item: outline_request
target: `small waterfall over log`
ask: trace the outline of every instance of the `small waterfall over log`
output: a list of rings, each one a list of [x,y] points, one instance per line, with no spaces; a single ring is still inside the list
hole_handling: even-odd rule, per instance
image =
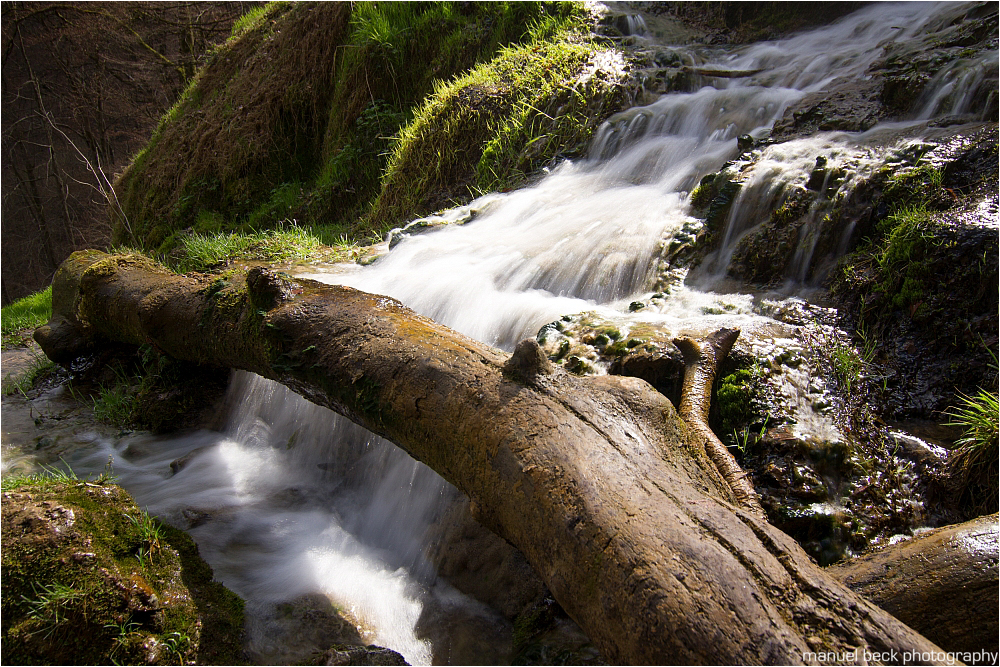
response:
[[[705,85],[614,116],[598,131],[586,160],[561,164],[532,188],[490,197],[471,221],[406,238],[372,266],[309,276],[395,297],[417,311],[477,339],[508,350],[561,315],[585,311],[619,313],[653,288],[661,252],[683,229],[702,224],[692,214],[690,194],[703,177],[739,163],[745,151],[740,138],[763,139],[791,105],[841,79],[861,77],[890,41],[913,39],[943,10],[936,4],[874,5],[827,27],[777,42],[683,54]],[[190,530],[219,578],[248,601],[256,653],[264,658],[282,655],[274,645],[284,641],[278,606],[303,595],[322,595],[359,626],[362,639],[400,651],[412,663],[508,660],[503,643],[510,626],[496,613],[438,580],[426,555],[428,530],[458,493],[434,473],[382,439],[272,383],[242,373],[233,380],[226,430],[172,439],[137,438],[103,445],[90,459],[100,469],[110,455],[122,483],[153,513]],[[832,203],[831,194],[875,165],[870,146],[883,141],[877,126],[864,134],[831,133],[765,147],[734,176],[740,187],[722,227],[719,249],[704,263],[702,288],[726,272],[740,239],[757,228],[763,217],[806,190],[818,194],[792,248],[787,277],[795,284],[806,282],[815,263],[820,222]],[[995,55],[941,72],[928,86],[918,116],[964,113],[982,97],[982,81],[996,76]],[[492,653],[469,654],[450,650],[448,637],[463,626],[493,645]],[[703,315],[710,295],[688,296],[663,305],[662,319],[692,317],[691,301]],[[627,16],[621,32],[641,34],[641,20]]]

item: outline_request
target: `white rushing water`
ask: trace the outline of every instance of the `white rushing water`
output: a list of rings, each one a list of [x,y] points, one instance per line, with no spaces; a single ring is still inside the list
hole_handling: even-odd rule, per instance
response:
[[[762,136],[792,103],[842,77],[860,77],[891,39],[909,39],[942,8],[930,3],[874,5],[833,25],[788,39],[729,51],[699,52],[709,68],[762,71],[745,79],[705,78],[710,84],[692,93],[674,94],[611,118],[595,138],[589,159],[562,164],[533,187],[483,200],[474,221],[406,238],[372,266],[313,277],[395,297],[421,313],[477,339],[507,349],[563,314],[605,309],[620,312],[651,289],[661,243],[693,221],[687,196],[702,176],[716,171],[736,156],[738,135]],[[253,649],[266,660],[284,640],[276,606],[304,595],[321,594],[360,625],[364,640],[398,650],[413,664],[467,661],[473,657],[450,652],[444,630],[428,627],[428,617],[464,619],[501,636],[505,623],[494,613],[437,580],[425,556],[425,531],[457,492],[432,472],[388,443],[274,384],[241,372],[230,389],[230,409],[225,430],[169,439],[147,437],[100,443],[87,460],[99,470],[110,455],[121,482],[151,512],[190,531],[219,578],[248,601]],[[859,173],[867,153],[857,137],[828,133],[768,148],[747,179],[722,243],[723,256],[753,223],[755,210],[774,197],[781,183],[806,180],[818,154]],[[668,307],[662,318],[703,317],[712,296],[687,287]],[[941,77],[950,90],[926,99],[927,113],[961,110],[959,73]],[[729,256],[714,259],[723,270]]]

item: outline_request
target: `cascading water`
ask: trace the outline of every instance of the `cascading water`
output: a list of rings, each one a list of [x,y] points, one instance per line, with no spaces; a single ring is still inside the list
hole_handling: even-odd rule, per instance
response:
[[[595,138],[588,160],[563,163],[533,187],[483,200],[474,221],[405,238],[376,264],[310,276],[397,298],[417,311],[479,340],[507,349],[561,315],[589,310],[619,314],[652,287],[662,244],[698,221],[690,215],[689,193],[703,176],[716,171],[738,154],[737,136],[763,136],[792,103],[842,77],[860,77],[889,41],[908,39],[943,11],[940,6],[918,3],[872,6],[828,27],[788,39],[730,51],[704,49],[684,60],[700,64],[700,90],[666,95],[656,102],[612,117]],[[261,661],[285,657],[279,605],[302,595],[320,594],[359,625],[363,640],[396,649],[413,664],[506,660],[508,625],[494,612],[440,582],[425,555],[425,532],[458,491],[389,443],[267,381],[240,372],[230,386],[228,426],[222,433],[206,432],[168,440],[145,437],[101,444],[86,459],[100,469],[110,455],[122,484],[151,512],[190,531],[219,578],[247,600],[253,650]],[[706,263],[724,272],[734,245],[793,180],[806,181],[820,153],[858,174],[865,159],[864,138],[839,132],[773,146],[755,164],[729,216],[718,254]],[[707,318],[716,296],[683,286],[651,319]],[[943,73],[940,91],[926,101],[927,113],[959,111],[975,81]],[[453,639],[463,627],[476,629],[478,654],[461,653]],[[761,320],[748,303],[734,308],[730,297],[725,317]],[[803,245],[793,278],[803,280],[813,250]],[[711,76],[711,68],[758,73],[739,78]]]

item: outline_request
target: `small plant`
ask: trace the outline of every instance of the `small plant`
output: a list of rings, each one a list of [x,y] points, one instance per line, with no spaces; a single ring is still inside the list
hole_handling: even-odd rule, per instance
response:
[[[99,396],[93,399],[94,403],[94,415],[97,420],[125,429],[133,423],[133,417],[134,397],[130,391],[127,383],[121,381],[110,387],[101,387]]]
[[[849,345],[837,344],[832,351],[832,359],[836,376],[844,390],[845,395],[850,395],[853,388],[857,388],[860,384],[862,372],[865,362]]]
[[[247,234],[237,233],[226,233],[211,235],[193,234],[182,239],[185,256],[176,266],[179,271],[207,270],[231,259],[256,260],[271,262],[314,257],[320,249],[320,241],[307,230],[298,226],[293,220],[287,224],[275,229]]]
[[[274,11],[273,3],[269,3],[252,8],[234,22],[231,29],[231,37],[237,37],[255,28],[262,23],[266,15],[270,14]]]
[[[41,623],[40,628],[33,633],[45,632],[44,637],[48,639],[65,619],[68,611],[79,603],[83,602],[87,594],[86,591],[57,582],[51,584],[33,583],[34,600],[22,596],[28,607],[27,615]]]
[[[145,510],[141,510],[136,518],[129,514],[124,514],[125,518],[137,528],[141,539],[144,544],[138,550],[137,557],[139,561],[148,560],[151,565],[153,556],[161,547],[161,542],[165,537],[161,524]]]
[[[958,426],[964,429],[961,437],[955,441],[956,448],[949,459],[948,466],[963,493],[962,503],[974,516],[996,510],[998,489],[998,476],[1000,472],[1000,456],[998,452],[998,421],[1000,417],[1000,400],[996,393],[981,389],[973,396],[959,394],[959,405],[945,412],[951,419],[946,425]]]
[[[126,620],[119,623],[114,622],[104,625],[105,628],[117,631],[117,634],[114,640],[115,644],[109,655],[114,659],[119,650],[129,643],[129,637],[134,633],[140,629],[140,624],[133,621],[130,615]]]
[[[960,406],[946,412],[952,419],[946,425],[959,426],[964,429],[963,435],[954,443],[960,447],[970,447],[981,449],[992,447],[997,447],[998,435],[998,419],[1000,419],[1000,402],[997,394],[981,389],[974,397],[963,394],[959,396]]]
[[[163,642],[168,651],[178,659],[178,665],[184,665],[184,655],[191,645],[191,640],[189,636],[178,632],[173,632],[163,636]]]
[[[5,378],[2,388],[2,394],[6,396],[11,394],[18,393],[23,395],[32,387],[39,378],[55,368],[55,364],[44,355],[36,353],[31,361],[31,365],[26,370],[15,377]]]

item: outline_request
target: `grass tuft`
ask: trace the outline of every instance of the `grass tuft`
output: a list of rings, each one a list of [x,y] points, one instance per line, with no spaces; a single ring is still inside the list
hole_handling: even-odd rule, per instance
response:
[[[510,92],[497,109],[479,107],[475,93],[468,99],[493,129],[465,140],[460,128],[463,117],[445,116],[446,131],[435,139],[418,123],[423,144],[440,142],[441,166],[456,154],[461,158],[446,192],[427,192],[437,184],[424,180],[401,199],[394,194],[381,200],[397,215],[408,217],[472,191],[502,187],[577,146],[592,128],[580,125],[584,103],[577,96],[588,84],[578,78],[591,47],[582,27],[588,16],[579,4],[560,2],[479,3],[362,3],[273,3],[253,10],[235,24],[232,38],[216,50],[115,185],[122,204],[123,220],[114,220],[114,243],[129,243],[163,259],[176,255],[182,244],[196,250],[188,268],[202,267],[221,256],[198,238],[185,241],[192,232],[207,237],[228,233],[241,237],[224,239],[225,247],[243,253],[248,238],[295,218],[303,229],[333,227],[342,256],[350,256],[349,244],[383,231],[390,214],[370,216],[372,204],[386,187],[397,192],[406,161],[390,164],[399,151],[398,142],[431,95],[449,86],[443,83],[503,53],[521,53],[524,57],[507,65],[498,84]],[[534,58],[531,77],[524,76],[519,69],[538,50],[553,56]],[[538,83],[523,95],[516,90],[530,79]],[[533,51],[516,51],[529,43]]]
[[[31,362],[31,365],[24,371],[20,373],[15,377],[5,378],[2,388],[2,395],[6,396],[17,393],[23,394],[33,387],[37,380],[47,374],[55,368],[55,364],[44,355],[36,353]]]
[[[961,502],[973,516],[996,511],[998,502],[998,479],[1000,475],[1000,454],[998,450],[998,432],[1000,421],[1000,400],[997,393],[981,389],[974,395],[959,394],[959,405],[945,412],[951,419],[946,424],[963,428],[963,435],[955,442],[956,448],[949,457],[948,468],[962,490]]]
[[[181,242],[185,256],[176,264],[179,271],[199,271],[213,268],[229,260],[236,259],[274,262],[317,257],[322,245],[319,239],[307,230],[292,224],[281,228],[246,234],[242,233],[224,233],[212,235],[194,234],[184,237]]]
[[[4,337],[28,329],[34,329],[43,325],[51,318],[52,306],[52,288],[50,286],[41,291],[17,300],[0,310],[0,328]]]

